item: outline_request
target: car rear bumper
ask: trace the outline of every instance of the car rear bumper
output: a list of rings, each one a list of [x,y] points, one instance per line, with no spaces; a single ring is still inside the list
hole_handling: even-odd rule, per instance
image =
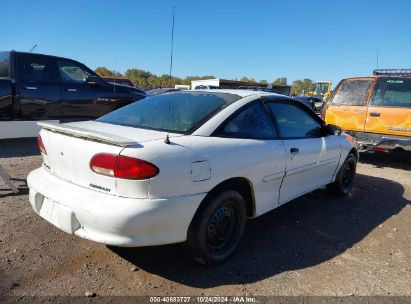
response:
[[[90,240],[110,245],[126,247],[149,246],[182,242],[186,240],[187,230],[196,210],[206,194],[200,194],[160,199],[136,199],[120,197],[107,194],[78,186],[58,178],[41,167],[30,173],[27,180],[30,191],[29,198],[31,204],[36,213],[57,227],[66,232]]]
[[[371,150],[377,148],[386,149],[390,150],[401,149],[407,151],[411,151],[411,137],[403,136],[399,136],[380,134],[369,133],[355,132],[347,132],[356,138],[358,143],[362,149],[361,151],[367,150]]]

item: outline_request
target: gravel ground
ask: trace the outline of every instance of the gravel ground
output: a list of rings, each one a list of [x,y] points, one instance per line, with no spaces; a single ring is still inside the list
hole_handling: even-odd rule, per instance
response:
[[[0,182],[0,295],[33,296],[77,295],[82,297],[87,292],[103,295],[252,295],[301,295],[305,296],[374,295],[411,295],[411,154],[376,154],[362,155],[354,188],[352,194],[344,198],[333,198],[324,190],[318,190],[247,223],[246,233],[234,256],[223,265],[207,268],[186,258],[180,245],[142,248],[119,248],[109,247],[66,234],[37,216],[29,205],[25,178],[30,171],[40,166],[41,162],[34,140],[2,140],[0,144],[0,164],[12,175],[21,191],[19,195],[14,195]]]

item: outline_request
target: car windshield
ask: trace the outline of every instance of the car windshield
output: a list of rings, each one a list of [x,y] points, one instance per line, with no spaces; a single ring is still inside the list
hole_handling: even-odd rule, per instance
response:
[[[222,93],[190,92],[173,92],[149,97],[112,112],[98,119],[97,121],[107,123],[126,126],[178,133],[188,134],[200,126],[219,111],[240,98],[238,95]]]

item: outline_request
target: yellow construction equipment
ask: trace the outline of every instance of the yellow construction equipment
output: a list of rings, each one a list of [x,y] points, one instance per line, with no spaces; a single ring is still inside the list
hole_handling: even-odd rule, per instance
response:
[[[307,95],[319,98],[324,101],[326,101],[329,96],[331,92],[331,88],[332,82],[330,81],[319,81],[313,84],[313,90],[307,92]]]

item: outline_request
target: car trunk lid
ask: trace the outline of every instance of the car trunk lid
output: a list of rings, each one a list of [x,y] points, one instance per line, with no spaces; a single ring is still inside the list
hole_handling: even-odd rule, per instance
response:
[[[119,155],[125,147],[130,147],[134,149],[143,149],[146,142],[166,137],[167,133],[162,132],[107,124],[93,121],[85,122],[65,124],[43,123],[39,123],[43,129],[40,134],[46,150],[47,154],[43,154],[44,166],[54,175],[64,180],[80,186],[113,195],[137,198],[144,198],[148,197],[149,180],[123,180],[116,178],[95,173],[90,168],[90,160],[97,154],[105,153]],[[124,183],[125,181],[129,187],[119,187],[119,183]],[[128,188],[132,187],[132,191]]]

